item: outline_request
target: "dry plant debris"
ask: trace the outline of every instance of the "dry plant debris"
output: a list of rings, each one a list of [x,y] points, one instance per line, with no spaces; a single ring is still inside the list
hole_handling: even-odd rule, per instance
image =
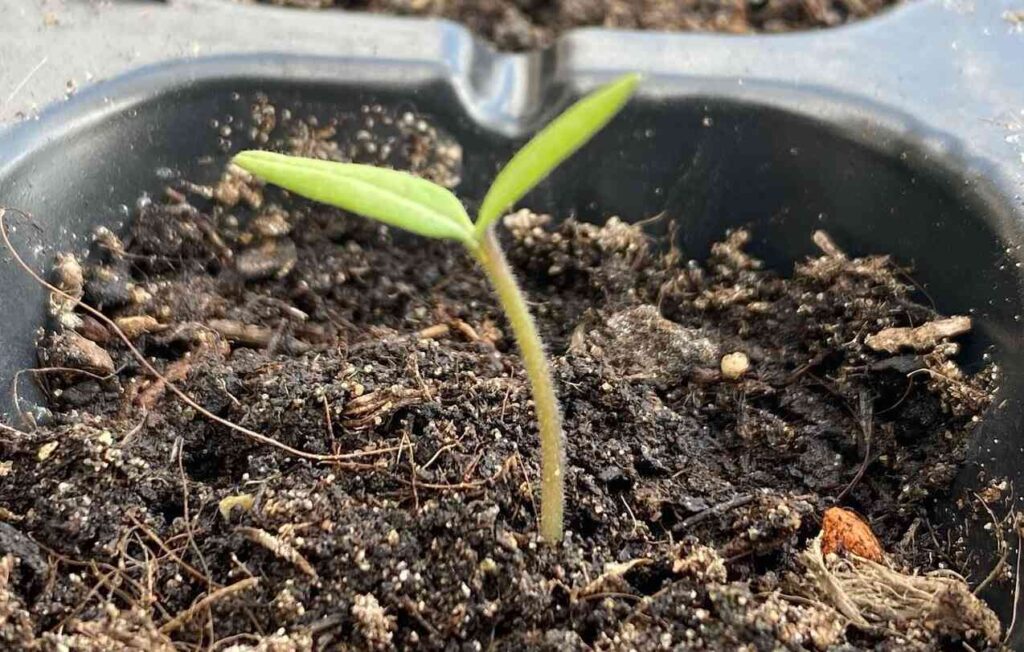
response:
[[[915,351],[928,351],[933,349],[942,341],[962,335],[971,330],[971,318],[963,316],[949,318],[931,321],[925,324],[914,327],[886,328],[867,337],[865,343],[873,350],[883,352],[896,353],[902,349],[909,349]]]

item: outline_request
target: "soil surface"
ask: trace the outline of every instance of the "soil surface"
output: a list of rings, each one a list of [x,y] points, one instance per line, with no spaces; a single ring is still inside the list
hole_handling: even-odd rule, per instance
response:
[[[541,48],[552,44],[559,34],[573,28],[594,26],[614,28],[667,31],[696,31],[733,33],[776,32],[832,27],[868,17],[896,4],[901,0],[259,0],[276,4],[312,8],[333,7],[390,14],[441,17],[457,21],[493,42],[499,49],[517,51]]]
[[[616,218],[597,226],[520,211],[506,218],[500,231],[549,347],[565,417],[568,456],[565,542],[551,547],[537,540],[537,441],[529,390],[505,322],[485,281],[456,245],[416,239],[333,209],[298,200],[230,168],[213,188],[176,180],[159,200],[144,198],[124,235],[99,230],[90,260],[59,256],[54,271],[53,324],[39,342],[42,371],[30,374],[51,396],[49,409],[25,407],[23,434],[3,433],[0,454],[0,636],[9,649],[290,650],[327,649],[932,649],[965,641],[978,650],[998,647],[999,623],[950,572],[964,568],[964,553],[933,527],[933,505],[954,499],[949,488],[996,380],[993,367],[968,376],[954,361],[969,319],[945,320],[919,301],[908,274],[885,256],[849,258],[822,232],[813,236],[823,252],[780,276],[743,251],[747,232],[730,232],[700,264]],[[420,116],[377,108],[330,123],[292,119],[261,98],[252,107],[253,140],[267,148],[337,159],[389,163],[453,187],[458,181],[462,150]],[[103,321],[89,315],[78,298],[110,318],[164,378],[155,377]],[[911,605],[889,601],[910,594],[926,596]],[[170,382],[195,400],[191,405],[172,392]]]

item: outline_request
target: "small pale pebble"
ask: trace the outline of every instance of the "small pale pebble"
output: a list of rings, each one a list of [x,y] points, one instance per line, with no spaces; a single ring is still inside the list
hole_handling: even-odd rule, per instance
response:
[[[722,376],[729,380],[737,380],[747,373],[750,367],[750,362],[748,357],[745,353],[739,352],[734,352],[723,356],[720,363]]]

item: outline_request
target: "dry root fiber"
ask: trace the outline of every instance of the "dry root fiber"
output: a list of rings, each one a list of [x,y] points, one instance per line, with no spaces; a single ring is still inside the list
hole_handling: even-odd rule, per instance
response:
[[[174,652],[175,648],[170,639],[161,633],[146,611],[138,606],[122,610],[109,601],[92,617],[87,619],[69,618],[58,631],[37,635],[33,627],[29,607],[24,603],[12,581],[12,574],[18,562],[13,555],[5,555],[0,560],[0,650],[48,651],[53,650],[72,650],[76,652],[105,652],[127,650],[143,650],[155,652]]]
[[[934,634],[972,640],[981,639],[992,645],[998,645],[1001,630],[998,618],[984,603],[973,595],[964,580],[952,573],[913,575],[894,570],[883,564],[852,555],[847,558],[822,552],[822,536],[812,540],[800,559],[806,571],[804,587],[810,596],[830,605],[856,625],[866,629],[883,628],[911,634],[918,627]]]

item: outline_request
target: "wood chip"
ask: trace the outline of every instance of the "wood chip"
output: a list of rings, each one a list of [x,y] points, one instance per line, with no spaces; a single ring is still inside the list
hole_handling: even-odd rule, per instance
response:
[[[971,318],[964,316],[955,316],[930,322],[917,327],[909,328],[888,328],[866,338],[865,343],[873,350],[891,353],[895,353],[904,348],[919,351],[927,351],[932,349],[944,339],[954,337],[969,332],[972,327]]]
[[[268,345],[273,336],[273,330],[264,326],[245,324],[236,320],[222,319],[211,319],[205,323],[210,328],[230,341],[255,347],[264,348]]]
[[[471,341],[475,342],[481,339],[475,328],[474,328],[468,323],[460,319],[455,319],[454,324],[455,328],[466,338]]]
[[[846,259],[845,253],[837,246],[828,233],[822,230],[817,230],[812,235],[812,241],[824,254],[830,257],[841,259]]]
[[[112,335],[105,325],[94,317],[86,313],[76,314],[81,321],[76,330],[84,337],[92,341],[102,344],[111,341]]]
[[[882,562],[884,554],[881,545],[868,524],[852,511],[837,507],[832,507],[825,511],[822,523],[821,550],[824,555],[850,553],[875,562]]]
[[[352,430],[366,429],[383,422],[384,418],[399,409],[421,403],[429,398],[428,392],[423,389],[404,388],[396,386],[357,396],[346,404],[342,413],[344,418],[343,425]]]
[[[450,332],[450,327],[446,324],[438,324],[424,328],[418,332],[419,339],[435,339],[440,338],[446,335]]]
[[[99,375],[108,375],[114,372],[115,366],[111,357],[107,351],[94,342],[74,332],[69,331],[55,337],[49,351],[49,358],[48,363],[52,366],[67,367],[87,371]]]
[[[277,557],[293,564],[302,572],[312,578],[317,578],[316,570],[292,545],[259,528],[239,527],[234,530],[247,539],[265,548]]]
[[[223,319],[213,319],[206,322],[206,326],[223,336],[227,340],[235,344],[256,348],[268,348],[275,341],[275,330],[268,327],[252,324],[246,324],[235,320]],[[286,349],[296,354],[300,354],[310,350],[311,346],[309,343],[291,336],[285,335],[282,342]]]
[[[119,317],[114,320],[118,328],[130,339],[134,339],[144,334],[159,332],[166,329],[166,326],[158,322],[156,318],[149,315]]]

